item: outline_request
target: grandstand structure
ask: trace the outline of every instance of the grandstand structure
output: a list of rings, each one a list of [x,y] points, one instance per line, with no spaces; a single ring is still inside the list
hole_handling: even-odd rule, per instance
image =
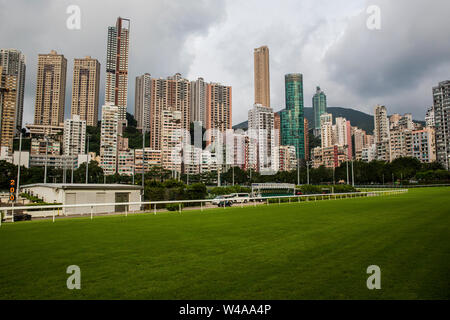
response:
[[[295,184],[281,183],[253,183],[251,187],[253,196],[270,197],[276,196],[280,196],[295,195]]]

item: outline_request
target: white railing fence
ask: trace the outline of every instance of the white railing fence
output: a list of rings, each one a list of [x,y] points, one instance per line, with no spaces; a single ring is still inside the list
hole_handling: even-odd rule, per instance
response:
[[[392,190],[381,190],[362,192],[340,193],[318,194],[294,195],[278,196],[260,197],[238,198],[213,199],[191,200],[153,201],[133,202],[97,203],[62,205],[64,204],[32,206],[0,207],[0,213],[4,213],[4,219],[14,222],[14,213],[18,211],[22,213],[30,214],[35,217],[52,217],[54,223],[56,217],[60,215],[60,210],[62,210],[62,216],[72,216],[89,214],[91,219],[97,214],[93,209],[100,207],[120,207],[124,210],[100,213],[101,215],[118,213],[122,213],[127,216],[130,213],[135,213],[150,212],[157,213],[158,206],[170,204],[174,204],[178,205],[178,211],[181,212],[183,204],[199,204],[201,212],[206,209],[205,205],[210,203],[230,201],[244,208],[244,201],[248,202],[247,206],[252,203],[255,207],[259,201],[260,204],[267,204],[274,203],[270,200],[278,199],[278,204],[284,203],[305,202],[323,200],[333,200],[354,198],[380,196],[394,195],[408,192],[408,189],[396,189]],[[66,211],[71,208],[86,208],[86,210],[70,213]],[[135,208],[139,206],[139,210],[129,210],[130,206]],[[227,208],[224,204],[223,209]]]

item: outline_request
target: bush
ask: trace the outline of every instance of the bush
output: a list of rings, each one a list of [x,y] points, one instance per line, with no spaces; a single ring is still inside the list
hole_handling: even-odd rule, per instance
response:
[[[167,210],[170,211],[178,211],[179,209],[180,204],[167,204],[166,207]],[[182,210],[184,206],[182,203],[181,206],[181,210]]]

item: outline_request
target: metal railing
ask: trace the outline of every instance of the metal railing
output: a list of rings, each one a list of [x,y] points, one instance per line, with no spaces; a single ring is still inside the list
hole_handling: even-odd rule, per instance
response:
[[[29,213],[40,210],[49,210],[53,213],[42,217],[52,216],[54,222],[56,216],[59,216],[59,209],[78,208],[88,208],[89,211],[81,213],[71,213],[63,212],[63,216],[72,216],[90,214],[91,219],[98,213],[94,213],[94,208],[98,207],[119,206],[124,207],[124,211],[104,212],[99,215],[116,214],[120,214],[124,213],[126,216],[130,213],[147,213],[152,212],[156,214],[158,205],[178,204],[180,213],[182,210],[182,204],[200,204],[200,209],[202,212],[205,208],[204,204],[217,202],[221,203],[226,201],[230,201],[234,203],[240,203],[241,207],[245,206],[243,202],[252,203],[255,207],[259,201],[262,204],[270,204],[272,199],[278,199],[278,204],[285,203],[282,199],[287,199],[289,203],[314,201],[323,200],[333,200],[355,198],[364,197],[392,195],[406,193],[409,189],[396,189],[392,190],[382,190],[362,192],[339,193],[317,194],[293,195],[280,196],[258,197],[211,199],[187,200],[155,201],[133,202],[97,203],[79,204],[74,204],[66,205],[62,204],[33,206],[0,207],[0,213],[4,213],[5,220],[9,219],[14,223],[14,211],[23,210]],[[129,210],[129,206],[138,206],[144,209],[134,210]],[[149,210],[145,210],[145,205],[148,206]],[[6,215],[9,211],[10,215]],[[55,214],[58,210],[58,215]],[[224,209],[227,207],[224,205]]]

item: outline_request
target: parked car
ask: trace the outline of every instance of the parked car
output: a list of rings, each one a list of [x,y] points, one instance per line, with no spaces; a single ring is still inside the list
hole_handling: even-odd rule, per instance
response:
[[[232,205],[232,201],[227,199],[224,199],[218,203],[218,207],[231,207]]]
[[[235,193],[228,196],[231,198],[232,198],[234,203],[247,203],[249,201],[250,195],[247,193]]]
[[[220,202],[224,199],[226,198],[222,195],[218,195],[220,196],[216,196],[212,201],[212,204],[215,205],[219,205]]]
[[[14,221],[30,221],[32,216],[28,214],[21,213],[17,213],[15,214],[14,215]]]

